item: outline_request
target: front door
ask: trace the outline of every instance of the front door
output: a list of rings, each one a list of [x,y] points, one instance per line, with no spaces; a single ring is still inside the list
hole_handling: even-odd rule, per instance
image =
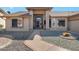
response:
[[[34,15],[34,20],[33,24],[34,22],[33,27],[35,29],[42,29],[43,27],[43,15]]]

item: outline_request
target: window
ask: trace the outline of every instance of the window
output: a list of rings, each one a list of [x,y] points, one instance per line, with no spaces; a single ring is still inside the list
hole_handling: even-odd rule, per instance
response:
[[[39,17],[36,18],[37,21],[41,21],[41,18]]]
[[[51,29],[51,19],[49,19],[49,26]]]
[[[46,25],[46,20],[44,20],[44,25]]]
[[[59,26],[65,27],[65,20],[59,20],[58,23]]]
[[[12,19],[12,27],[22,27],[23,26],[22,21],[22,19]]]
[[[22,27],[23,26],[22,21],[22,19],[18,19],[17,25],[19,26],[17,27]]]
[[[17,27],[17,19],[12,19],[12,27]]]

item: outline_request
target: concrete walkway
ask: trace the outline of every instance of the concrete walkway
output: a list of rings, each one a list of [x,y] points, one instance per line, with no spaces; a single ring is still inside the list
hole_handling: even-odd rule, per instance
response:
[[[24,40],[13,40],[12,44],[2,49],[0,49],[0,51],[31,51],[33,50],[23,44]]]
[[[27,38],[32,40],[33,40],[33,39],[36,34],[40,35],[40,30],[34,30],[30,36]]]
[[[11,44],[12,43],[12,39],[6,38],[4,37],[0,37],[0,49],[1,49]]]
[[[42,37],[40,35],[40,31],[38,30],[36,30],[34,31],[33,32],[29,38],[28,39],[34,39],[32,40],[26,40],[24,43],[24,44],[35,51],[70,51],[68,50],[53,44],[51,44],[42,40]],[[34,37],[35,38],[33,38],[33,37]]]

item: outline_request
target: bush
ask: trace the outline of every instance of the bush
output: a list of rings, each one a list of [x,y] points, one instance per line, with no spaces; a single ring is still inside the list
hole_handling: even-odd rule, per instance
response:
[[[64,31],[63,36],[68,37],[70,36],[70,33],[66,32],[65,33]]]
[[[0,28],[4,27],[2,26],[4,25],[0,24]]]

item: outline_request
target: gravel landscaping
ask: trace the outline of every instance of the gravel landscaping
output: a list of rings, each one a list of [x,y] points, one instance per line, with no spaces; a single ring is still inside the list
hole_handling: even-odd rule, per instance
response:
[[[30,47],[25,46],[23,42],[24,42],[25,39],[26,41],[32,32],[31,30],[30,32],[24,31],[26,32],[22,31],[0,31],[0,37],[4,37],[11,39],[12,39],[12,43],[5,47],[1,49],[0,50],[1,51],[32,51],[32,49],[28,48]],[[2,43],[6,41],[1,42],[3,41],[1,41],[0,45]],[[0,38],[0,39],[1,39],[2,38]]]
[[[61,47],[74,51],[79,51],[79,41],[75,39],[75,40],[61,39],[63,38],[53,36],[49,36],[47,37],[43,37],[43,40],[49,43],[54,44]]]
[[[77,38],[75,40],[71,40],[63,39],[59,37],[63,32],[64,31],[52,31],[46,30],[48,31],[43,31],[39,32],[41,33],[41,36],[43,36],[43,40],[47,41],[49,43],[54,44],[61,47],[74,51],[79,51],[79,33],[77,32],[70,32],[72,35],[73,36]]]
[[[61,47],[74,51],[79,51],[79,34],[78,34],[74,32],[72,33],[73,35],[74,36],[78,38],[74,40],[69,40],[60,38],[59,35],[63,32],[61,31],[62,32],[56,31],[41,31],[37,30],[39,31],[35,31],[36,33],[31,32],[33,31],[29,32],[15,32],[17,31],[13,32],[4,32],[6,31],[0,32],[0,37],[4,37],[12,39],[12,43],[5,47],[1,49],[0,50],[1,51],[32,51],[32,49],[28,48],[30,47],[25,46],[23,42],[26,40],[30,39],[31,41],[33,37],[35,34],[38,34],[42,36],[44,41],[47,41],[49,43],[54,44]],[[7,41],[2,41],[5,42]],[[0,44],[1,44],[1,43],[0,42]]]

